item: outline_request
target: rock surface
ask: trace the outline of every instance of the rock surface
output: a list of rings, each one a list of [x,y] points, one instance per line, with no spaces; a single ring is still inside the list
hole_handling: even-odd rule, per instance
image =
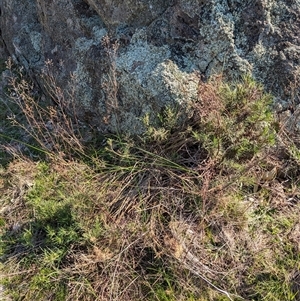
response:
[[[96,0],[2,0],[0,4],[0,43],[13,59],[25,67],[37,81],[42,82],[42,74],[45,67],[45,62],[51,60],[51,72],[55,75],[57,85],[66,90],[75,88],[74,99],[80,110],[80,118],[87,120],[101,131],[123,131],[131,133],[139,133],[143,131],[142,117],[147,113],[153,117],[167,106],[177,106],[183,115],[189,114],[190,105],[197,97],[199,74],[205,78],[213,74],[222,72],[228,79],[234,79],[245,73],[250,73],[276,96],[277,102],[288,103],[299,102],[300,87],[300,0],[130,0],[126,1]]]

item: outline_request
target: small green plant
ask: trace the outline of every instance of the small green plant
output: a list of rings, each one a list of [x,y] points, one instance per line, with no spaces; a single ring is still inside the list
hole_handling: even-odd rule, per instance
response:
[[[162,142],[167,140],[173,130],[175,130],[178,125],[178,119],[179,117],[178,108],[168,106],[162,110],[162,112],[157,115],[156,125],[152,125],[150,121],[150,115],[148,114],[145,115],[142,120],[144,125],[146,129],[146,133],[144,134],[144,138],[156,141],[161,141]]]
[[[263,87],[259,85],[249,76],[244,76],[242,83],[230,84],[218,83],[218,78],[211,83],[205,84],[201,84],[199,88],[200,94],[198,114],[199,114],[199,128],[193,132],[194,137],[199,140],[207,151],[214,157],[219,157],[220,160],[227,159],[241,160],[250,159],[264,148],[274,145],[275,141],[275,133],[273,125],[275,122],[271,107],[272,97],[264,92]]]

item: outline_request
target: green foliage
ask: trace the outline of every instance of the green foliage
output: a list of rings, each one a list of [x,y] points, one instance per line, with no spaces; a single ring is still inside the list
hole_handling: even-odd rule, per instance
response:
[[[62,181],[58,175],[48,172],[48,167],[43,163],[39,168],[40,172],[37,177],[34,187],[29,191],[26,197],[26,201],[32,211],[31,235],[25,235],[29,237],[32,236],[37,236],[34,240],[40,240],[43,246],[45,255],[43,261],[47,258],[53,258],[57,257],[57,262],[60,262],[65,256],[68,249],[72,243],[76,243],[80,238],[80,230],[72,209],[72,205],[73,201],[72,196],[69,196]]]
[[[257,277],[255,280],[255,293],[251,297],[255,300],[264,300],[271,301],[275,300],[278,301],[283,300],[292,301],[296,301],[295,296],[296,296],[294,292],[292,292],[290,285],[285,279],[280,277],[282,275],[277,275],[272,273],[272,274],[257,275]]]
[[[250,159],[265,147],[269,147],[275,143],[275,132],[273,128],[274,118],[270,108],[272,97],[263,91],[263,87],[259,85],[249,76],[244,76],[243,82],[234,84],[220,84],[217,89],[211,97],[206,99],[204,94],[200,109],[199,129],[195,130],[193,134],[202,144],[212,157],[240,160]]]
[[[157,115],[156,125],[152,125],[150,121],[150,115],[148,114],[145,115],[142,120],[146,129],[146,133],[144,134],[145,138],[151,140],[160,142],[164,141],[168,138],[170,134],[176,127],[178,123],[178,118],[179,116],[178,109],[174,107],[175,108],[168,106],[162,110],[162,112]]]
[[[34,275],[30,280],[29,286],[29,290],[27,291],[26,298],[28,301],[31,298],[35,300],[45,300],[45,295],[52,299],[50,300],[58,301],[62,301],[66,300],[66,288],[65,284],[63,280],[55,281],[55,279],[60,279],[58,271],[48,268],[42,268],[39,272]]]
[[[72,208],[74,201],[67,191],[64,183],[59,175],[49,171],[49,166],[45,163],[40,163],[37,168],[38,172],[35,179],[35,184],[28,192],[24,201],[26,205],[27,219],[19,228],[14,231],[7,231],[2,234],[1,242],[1,256],[8,259],[12,256],[17,256],[19,263],[19,267],[22,269],[36,270],[34,273],[28,273],[25,278],[27,282],[26,287],[16,288],[25,280],[17,277],[6,287],[13,290],[23,296],[23,300],[45,300],[46,295],[52,300],[65,300],[66,294],[65,280],[58,276],[62,273],[59,268],[67,265],[68,261],[67,257],[71,249],[82,244],[82,234],[75,214]],[[18,296],[15,300],[19,300]]]

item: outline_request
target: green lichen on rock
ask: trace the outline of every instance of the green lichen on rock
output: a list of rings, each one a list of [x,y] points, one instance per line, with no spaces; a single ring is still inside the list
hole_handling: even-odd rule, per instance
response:
[[[197,72],[206,79],[215,74],[221,73],[229,79],[234,80],[246,74],[250,73],[277,97],[274,99],[285,107],[299,97],[299,64],[300,54],[298,37],[300,6],[298,2],[280,0],[234,1],[216,0],[184,0],[120,1],[80,0],[72,1],[64,0],[51,2],[43,0],[27,2],[16,0],[3,0],[0,5],[2,13],[1,20],[1,35],[8,51],[15,61],[23,65],[36,81],[40,81],[40,76],[45,60],[53,60],[53,70],[58,86],[63,89],[70,86],[70,74],[77,73],[78,80],[75,87],[74,99],[83,115],[94,115],[93,124],[101,130],[115,131],[115,124],[102,122],[110,113],[109,103],[110,91],[117,95],[119,128],[128,131],[142,131],[138,121],[146,111],[152,111],[153,116],[170,103],[179,104],[184,111],[194,97],[193,78]],[[108,77],[117,79],[118,85],[107,85]],[[119,48],[112,59],[109,54],[114,44]],[[180,100],[182,88],[187,88],[188,96]],[[111,40],[110,46],[103,43],[103,39],[108,34]],[[133,120],[128,123],[128,116],[132,116]]]

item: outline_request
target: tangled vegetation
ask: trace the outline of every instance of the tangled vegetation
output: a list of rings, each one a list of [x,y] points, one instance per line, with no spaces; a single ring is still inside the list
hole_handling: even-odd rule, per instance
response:
[[[272,99],[249,75],[236,83],[227,83],[219,76],[207,82],[199,81],[199,96],[194,108],[194,116],[183,124],[178,125],[176,108],[167,108],[159,114],[156,127],[150,125],[145,115],[145,135],[138,137],[106,135],[99,136],[80,123],[72,112],[72,103],[59,96],[55,105],[44,106],[45,100],[41,101],[21,75],[11,77],[9,92],[11,101],[1,104],[1,139],[3,159],[0,174],[0,235],[1,283],[9,300],[87,300],[156,300],[167,301],[180,300],[197,301],[246,300],[291,301],[299,300],[300,264],[300,167],[300,151],[296,132],[287,131],[287,124],[292,124],[290,119],[275,117],[271,109]],[[61,95],[50,76],[48,89],[53,95]]]

